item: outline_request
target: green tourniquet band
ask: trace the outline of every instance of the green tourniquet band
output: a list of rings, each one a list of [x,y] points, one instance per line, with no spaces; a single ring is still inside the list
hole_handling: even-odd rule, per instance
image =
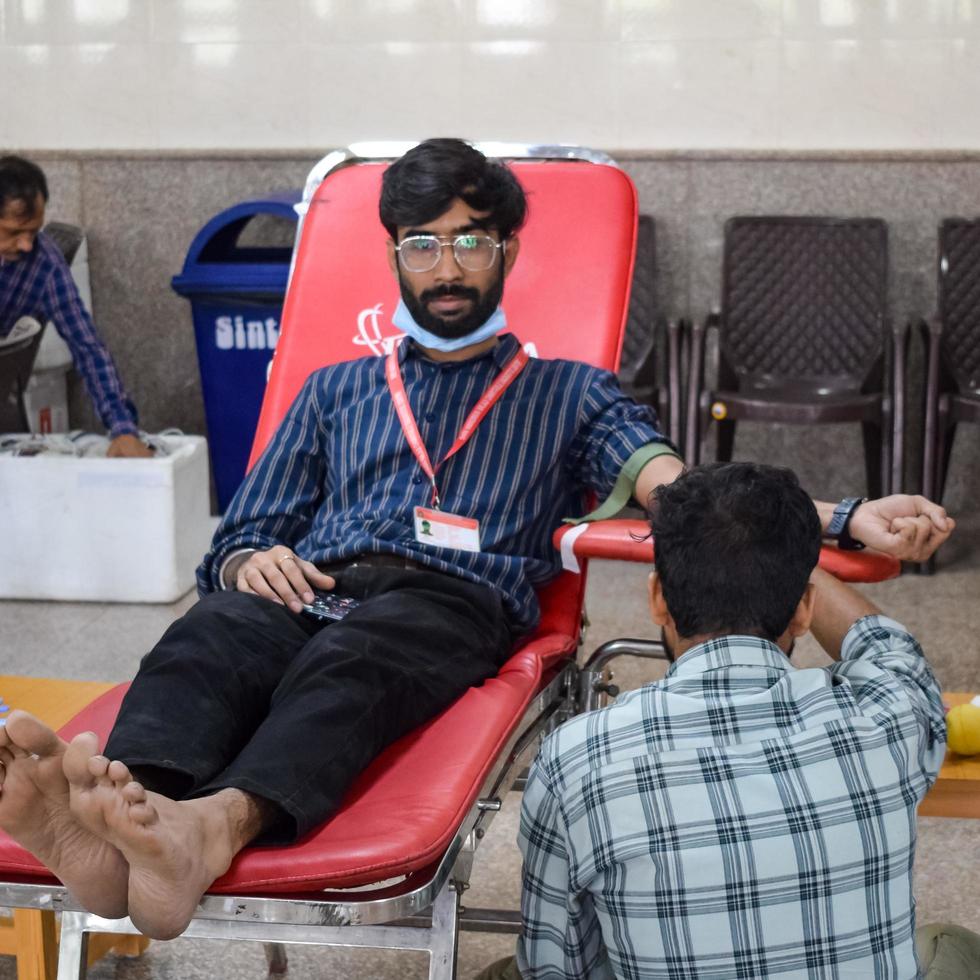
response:
[[[608,519],[618,513],[629,501],[640,473],[649,461],[661,455],[669,455],[680,459],[679,454],[667,443],[659,442],[647,444],[633,453],[624,465],[608,498],[590,513],[580,518],[564,518],[562,522],[574,525]]]

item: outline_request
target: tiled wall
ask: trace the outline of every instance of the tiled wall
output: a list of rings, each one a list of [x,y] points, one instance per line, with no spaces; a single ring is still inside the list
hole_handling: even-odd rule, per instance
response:
[[[0,0],[0,146],[39,149],[178,149],[227,148],[313,150],[363,139],[406,139],[451,132],[474,138],[578,143],[622,149],[924,149],[980,148],[980,0]]]
[[[453,133],[479,139],[579,143],[617,152],[640,188],[642,207],[657,220],[657,294],[664,314],[701,316],[717,299],[723,221],[730,214],[752,212],[867,214],[885,217],[891,229],[893,314],[898,319],[933,308],[935,225],[947,215],[980,213],[980,0],[0,0],[0,148],[26,150],[48,168],[53,193],[51,217],[82,223],[90,235],[95,313],[150,428],[204,429],[189,307],[168,288],[194,234],[209,216],[241,199],[301,185],[309,166],[329,148],[364,139],[412,139]],[[831,495],[843,483],[861,485],[860,443],[856,435],[747,432],[741,445],[746,453],[798,465],[811,489]],[[980,478],[980,453],[974,449],[955,484],[966,490]],[[92,425],[89,403],[76,386],[72,400],[73,423]]]
[[[316,156],[259,157],[255,155],[73,154],[37,153],[52,186],[50,217],[82,224],[88,232],[96,320],[116,357],[149,430],[175,425],[194,433],[205,429],[189,303],[170,290],[170,276],[180,271],[189,243],[206,220],[226,206],[273,191],[300,187]],[[896,321],[931,312],[935,303],[936,224],[946,215],[980,215],[980,155],[800,156],[635,153],[621,160],[639,188],[641,209],[656,221],[656,269],[646,272],[654,281],[658,308],[663,316],[703,317],[718,301],[723,223],[736,213],[798,213],[878,216],[888,221],[891,253],[891,311]],[[735,446],[738,454],[796,466],[810,491],[831,497],[845,487],[858,491],[864,485],[859,427],[766,431],[746,425]],[[980,479],[979,432],[963,432],[951,476],[952,499],[975,509],[975,487]],[[910,403],[908,487],[917,485],[919,400],[915,394]],[[93,426],[90,404],[76,381],[71,404],[73,425]],[[913,344],[913,378],[922,374],[921,350]]]

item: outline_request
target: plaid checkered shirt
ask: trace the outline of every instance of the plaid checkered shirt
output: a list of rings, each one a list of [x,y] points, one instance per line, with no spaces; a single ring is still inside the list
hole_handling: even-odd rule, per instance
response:
[[[853,625],[845,638],[840,661],[827,669],[796,669],[773,643],[734,635],[700,644],[673,664],[664,679],[627,694],[607,708],[573,719],[548,737],[532,769],[524,797],[521,826],[524,931],[517,957],[524,978],[600,978],[724,980],[735,978],[916,978],[912,884],[916,807],[938,774],[945,750],[944,714],[938,686],[918,644],[899,623],[882,616],[867,616]]]
[[[20,317],[30,316],[43,323],[51,321],[70,349],[76,369],[80,373],[101,420],[112,436],[138,432],[137,411],[124,388],[114,361],[98,334],[91,317],[85,308],[66,262],[57,246],[42,232],[37,236],[33,250],[15,262],[0,263],[0,336],[6,336]]]

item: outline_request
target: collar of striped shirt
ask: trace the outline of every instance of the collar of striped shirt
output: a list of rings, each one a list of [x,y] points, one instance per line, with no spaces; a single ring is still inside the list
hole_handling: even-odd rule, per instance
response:
[[[407,358],[411,357],[449,368],[461,365],[471,365],[478,361],[489,358],[493,360],[498,369],[503,369],[520,346],[519,340],[512,334],[505,334],[498,338],[498,343],[486,351],[474,357],[458,361],[448,361],[431,359],[415,341],[407,337],[398,346],[398,360],[400,364],[404,364]]]

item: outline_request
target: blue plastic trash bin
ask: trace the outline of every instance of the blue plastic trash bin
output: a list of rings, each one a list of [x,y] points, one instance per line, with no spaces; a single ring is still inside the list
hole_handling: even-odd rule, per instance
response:
[[[172,278],[172,289],[191,301],[212,467],[219,511],[224,511],[244,477],[266,383],[269,364],[277,341],[292,249],[282,242],[283,220],[297,221],[294,205],[301,199],[301,192],[295,191],[237,204],[213,217],[194,238],[180,274]],[[280,242],[263,246],[260,235],[246,233],[246,228],[258,217],[272,215]]]

